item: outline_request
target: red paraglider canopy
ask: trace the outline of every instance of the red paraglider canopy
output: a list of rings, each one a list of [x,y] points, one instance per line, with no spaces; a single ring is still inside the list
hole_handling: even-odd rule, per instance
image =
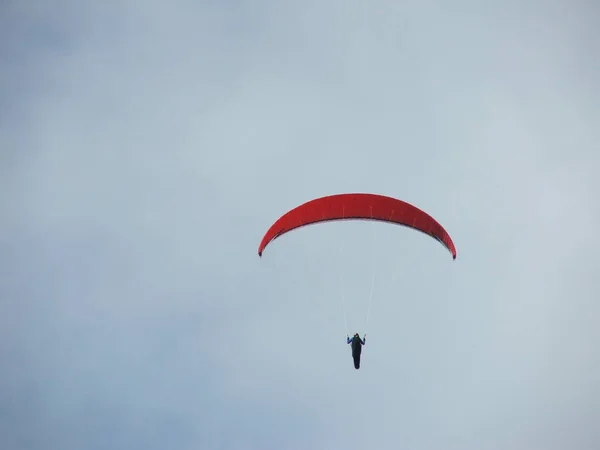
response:
[[[269,229],[264,236],[258,248],[258,253],[260,257],[269,243],[285,233],[300,227],[320,222],[352,219],[381,221],[406,226],[427,234],[442,243],[456,260],[456,250],[452,239],[443,227],[433,218],[425,212],[410,204],[397,199],[376,194],[358,193],[349,193],[327,196],[309,201],[289,211],[277,220]]]

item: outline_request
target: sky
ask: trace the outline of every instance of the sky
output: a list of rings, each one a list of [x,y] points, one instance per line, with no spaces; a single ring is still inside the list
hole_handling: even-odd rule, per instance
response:
[[[600,124],[598,7],[591,1],[460,1],[318,0],[141,1],[3,0],[0,9],[0,446],[7,450],[245,450],[249,449],[596,450],[600,441],[600,341],[597,272],[600,247],[595,236],[600,210],[597,200]],[[259,259],[256,249],[264,232],[282,213],[314,197],[343,192],[374,192],[400,198],[428,211],[450,232],[459,253],[455,261],[437,241],[410,230],[381,223],[347,222],[308,227],[275,240]],[[368,334],[360,371],[353,368],[346,333]]]

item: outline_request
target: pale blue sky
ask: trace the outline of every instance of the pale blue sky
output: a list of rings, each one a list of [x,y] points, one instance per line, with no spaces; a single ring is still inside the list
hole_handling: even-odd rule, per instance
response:
[[[204,2],[200,1],[38,2],[0,3],[0,347],[0,447],[9,450],[214,450],[270,449],[487,450],[592,450],[600,443],[600,369],[596,269],[600,263],[596,233],[599,118],[598,9],[589,2],[416,2],[336,0]],[[327,224],[300,230],[274,242],[259,260],[256,247],[269,225],[288,209],[314,197],[348,191],[368,191],[402,198],[428,211],[448,229],[459,251],[456,262],[437,241],[403,228],[362,223]],[[340,287],[344,287],[350,332],[369,333],[360,371],[354,371],[346,338]],[[365,324],[374,255],[376,281],[369,324]]]

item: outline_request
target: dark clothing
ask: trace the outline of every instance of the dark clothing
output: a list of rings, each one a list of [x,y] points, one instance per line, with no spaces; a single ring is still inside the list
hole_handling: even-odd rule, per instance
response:
[[[366,335],[364,339],[362,339],[358,336],[355,336],[352,338],[347,337],[347,344],[351,344],[352,352],[352,356],[354,361],[354,365],[355,369],[360,369],[360,357],[362,349],[362,345],[366,345]]]
[[[355,347],[361,348],[362,345],[366,345],[366,336],[363,341],[359,336],[353,336],[352,338],[348,337],[347,338],[347,344],[352,344],[352,345],[353,350]]]

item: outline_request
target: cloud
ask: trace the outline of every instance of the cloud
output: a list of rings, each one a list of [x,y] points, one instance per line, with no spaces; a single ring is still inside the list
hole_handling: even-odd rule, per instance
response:
[[[594,345],[597,340],[594,228],[599,212],[595,201],[598,123],[593,6],[566,2],[476,5],[466,2],[449,7],[433,2],[321,2],[213,2],[5,3],[0,9],[0,184],[0,281],[1,338],[0,429],[3,449],[166,448],[194,449],[295,448],[543,449],[590,448],[598,440],[599,364]],[[279,239],[259,259],[256,253],[262,232],[284,211],[315,196],[346,191],[368,191],[397,196],[427,210],[449,230],[459,248],[456,262],[435,241],[403,229],[359,222],[306,228]],[[370,334],[361,371],[353,371],[344,333],[356,330]],[[371,274],[377,280],[367,324]]]

